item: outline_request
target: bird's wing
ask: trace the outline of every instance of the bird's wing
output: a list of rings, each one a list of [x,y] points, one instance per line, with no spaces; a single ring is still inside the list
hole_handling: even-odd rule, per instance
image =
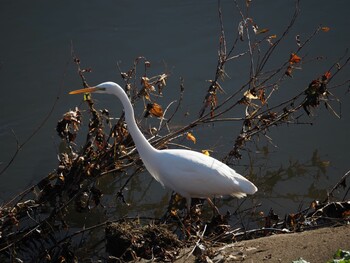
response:
[[[251,194],[256,192],[256,187],[250,182],[242,176],[237,173],[232,169],[223,163],[209,156],[196,152],[185,150],[164,150],[159,160],[160,164],[159,163],[158,175],[164,185],[184,196],[199,197],[207,197],[217,195],[235,195],[239,197],[245,196],[245,193]]]

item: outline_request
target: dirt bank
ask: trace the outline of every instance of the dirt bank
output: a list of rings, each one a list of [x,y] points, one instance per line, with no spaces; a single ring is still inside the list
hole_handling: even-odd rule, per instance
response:
[[[213,259],[213,262],[226,259],[226,262],[238,262],[243,261],[248,263],[269,262],[291,262],[301,257],[305,260],[312,263],[319,263],[326,262],[332,258],[334,254],[339,248],[345,250],[350,250],[350,225],[345,226],[331,227],[296,233],[286,234],[281,234],[250,240],[239,242],[226,246],[226,248],[219,251],[217,256]],[[192,255],[188,256],[192,248],[189,248],[177,262],[194,262],[196,258]]]

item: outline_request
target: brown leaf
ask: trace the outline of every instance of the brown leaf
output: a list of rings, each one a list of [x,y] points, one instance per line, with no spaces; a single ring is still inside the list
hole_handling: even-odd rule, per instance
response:
[[[190,133],[187,133],[186,139],[193,141],[194,145],[196,142],[196,138],[191,134],[193,133],[188,132]]]
[[[258,92],[258,97],[262,104],[265,104],[266,101],[265,96],[265,90],[263,89],[259,89]]]
[[[178,216],[178,210],[174,209],[172,209],[170,210],[170,214],[173,218],[174,217]]]
[[[269,29],[267,28],[259,29],[259,28],[257,24],[253,24],[252,26],[253,30],[256,35],[265,33],[269,31]],[[253,21],[254,20],[249,21],[252,23]]]
[[[321,29],[323,32],[327,32],[330,31],[330,28],[326,26],[325,27],[321,27]]]
[[[156,103],[148,103],[147,106],[147,112],[153,116],[156,117],[162,117],[163,115],[163,111],[161,105],[160,105]]]
[[[292,53],[290,57],[289,62],[291,64],[300,63],[301,61],[301,57],[298,56],[294,53]]]
[[[313,208],[311,209],[316,210],[319,204],[319,201],[315,200],[312,202],[311,201],[310,208]]]
[[[146,77],[142,77],[141,79],[141,83],[144,89],[152,91],[155,91],[155,87],[149,83],[149,79]]]
[[[269,32],[269,29],[267,28],[262,28],[264,29],[259,29],[254,33],[257,34],[261,34]]]
[[[331,77],[331,73],[328,71],[326,72],[325,73],[323,76],[325,79],[329,79]]]
[[[65,180],[65,178],[61,172],[58,176],[58,179],[62,181],[63,183]]]
[[[250,104],[250,100],[248,100],[245,96],[241,98],[238,102],[240,104],[245,105],[249,105]]]
[[[342,215],[343,218],[349,218],[350,216],[350,210],[347,210],[343,212]]]
[[[285,70],[285,75],[289,76],[290,77],[294,77],[292,75],[293,67],[292,66],[288,66],[286,72]]]

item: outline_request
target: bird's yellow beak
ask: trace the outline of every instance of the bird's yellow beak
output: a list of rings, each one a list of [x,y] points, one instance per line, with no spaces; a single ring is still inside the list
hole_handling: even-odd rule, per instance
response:
[[[90,88],[86,88],[75,90],[74,90],[68,93],[72,95],[73,94],[89,93],[92,93],[101,89],[98,88],[96,87],[88,87]]]

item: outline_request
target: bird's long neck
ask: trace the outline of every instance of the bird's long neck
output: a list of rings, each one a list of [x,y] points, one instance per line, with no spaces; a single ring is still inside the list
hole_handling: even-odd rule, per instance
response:
[[[116,94],[117,96],[121,101],[123,105],[125,113],[125,119],[128,126],[128,130],[132,137],[138,152],[141,158],[147,167],[148,159],[153,158],[152,154],[157,152],[157,151],[148,141],[144,136],[137,125],[134,114],[134,111],[129,99],[123,89],[120,86],[120,89],[118,89],[118,94]]]

